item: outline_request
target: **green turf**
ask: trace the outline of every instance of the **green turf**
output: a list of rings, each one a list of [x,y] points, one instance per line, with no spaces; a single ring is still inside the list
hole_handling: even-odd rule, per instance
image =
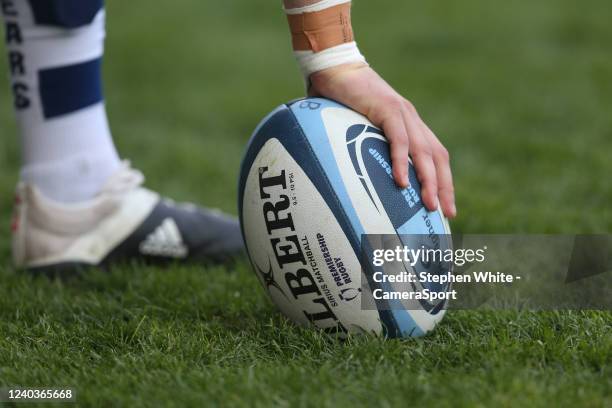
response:
[[[79,402],[85,405],[157,405],[214,403],[235,405],[316,406],[352,405],[395,406],[610,406],[612,402],[612,318],[610,312],[450,312],[439,329],[425,339],[402,341],[356,338],[343,343],[292,326],[273,309],[248,266],[239,265],[231,270],[176,267],[162,269],[128,266],[63,283],[16,274],[11,270],[8,234],[1,235],[0,250],[0,383],[36,386],[65,385],[77,388]],[[481,0],[409,2],[356,0],[354,22],[361,47],[373,66],[414,104],[452,153],[460,217],[451,225],[456,232],[612,232],[610,205],[612,201],[612,58],[609,50],[612,39],[608,1],[505,2]],[[147,185],[175,198],[205,203],[235,213],[236,180],[242,149],[256,123],[275,106],[302,94],[302,84],[290,52],[285,22],[277,2],[258,0],[223,2],[187,0],[172,2],[109,1],[105,84],[112,129],[121,152],[148,176]],[[19,153],[8,88],[0,86],[0,231],[8,231]]]

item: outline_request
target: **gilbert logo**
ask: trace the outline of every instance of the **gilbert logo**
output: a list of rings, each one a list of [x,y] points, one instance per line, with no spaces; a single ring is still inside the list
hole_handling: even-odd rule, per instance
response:
[[[188,250],[184,243],[176,222],[171,218],[166,218],[152,233],[147,236],[146,240],[141,243],[139,247],[141,253],[146,255],[178,258],[182,258],[186,257]]]

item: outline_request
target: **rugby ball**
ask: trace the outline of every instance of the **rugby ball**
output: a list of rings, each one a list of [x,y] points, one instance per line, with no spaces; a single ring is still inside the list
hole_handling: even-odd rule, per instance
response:
[[[420,187],[414,169],[410,167],[410,188],[403,190],[397,187],[391,176],[391,163],[388,144],[383,133],[359,113],[328,99],[308,98],[279,106],[259,124],[249,142],[241,167],[239,185],[239,214],[244,241],[255,273],[272,301],[282,313],[297,324],[314,327],[342,336],[352,333],[369,333],[389,337],[405,337],[420,336],[432,330],[445,314],[444,302],[435,303],[412,300],[375,302],[373,306],[363,306],[364,296],[370,296],[378,283],[373,282],[371,259],[363,254],[362,248],[366,234],[382,234],[386,236],[421,235],[426,239],[434,234],[450,234],[448,223],[440,211],[428,212],[420,199]],[[388,291],[393,284],[385,283]],[[441,291],[449,288],[437,287]]]

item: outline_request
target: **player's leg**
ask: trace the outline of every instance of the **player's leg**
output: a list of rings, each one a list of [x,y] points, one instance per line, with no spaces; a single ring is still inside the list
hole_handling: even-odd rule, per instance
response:
[[[10,72],[14,97],[14,106],[19,127],[22,150],[22,180],[36,185],[46,197],[66,203],[83,201],[95,197],[109,177],[119,169],[120,161],[111,137],[103,103],[100,71],[105,31],[104,16],[101,0],[61,1],[39,0],[2,0]]]
[[[18,266],[46,270],[79,265],[99,265],[122,259],[141,258],[158,260],[175,259],[222,260],[241,251],[240,233],[236,221],[228,217],[192,206],[179,206],[141,187],[143,176],[120,161],[110,134],[102,95],[101,64],[105,26],[102,0],[0,0],[0,11],[4,18],[11,84],[22,147],[23,164],[17,194],[14,228],[14,258]]]

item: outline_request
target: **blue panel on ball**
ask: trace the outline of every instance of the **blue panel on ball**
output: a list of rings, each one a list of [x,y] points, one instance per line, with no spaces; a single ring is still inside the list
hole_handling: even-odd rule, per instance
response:
[[[371,137],[364,140],[361,146],[361,154],[366,171],[379,197],[392,224],[396,230],[414,216],[423,206],[420,196],[420,185],[418,181],[413,167],[411,166],[409,170],[411,187],[406,189],[401,189],[396,185],[391,172],[391,163],[388,143],[380,139]]]
[[[438,211],[428,211],[423,204],[421,197],[421,186],[418,180],[414,166],[410,165],[409,170],[410,188],[400,189],[393,180],[389,147],[388,143],[375,137],[365,139],[361,146],[361,153],[366,171],[382,203],[389,218],[397,232],[401,236],[402,244],[409,248],[448,249],[448,244],[443,219]],[[451,265],[444,263],[425,265],[417,260],[416,269],[434,274],[446,274]],[[433,292],[443,292],[449,289],[450,283],[441,284],[434,282],[427,282],[422,285]],[[436,311],[435,307],[424,301],[421,303],[424,309],[432,313]]]
[[[315,98],[310,98],[305,100],[296,102],[291,105],[291,109],[303,131],[305,137],[309,142],[316,156],[316,158],[321,164],[341,204],[350,220],[352,226],[359,238],[365,232],[351,203],[350,199],[343,182],[333,153],[326,134],[326,130],[321,115],[323,108],[334,107],[347,109],[346,107],[330,100]],[[359,246],[357,242],[356,250],[359,251]]]

